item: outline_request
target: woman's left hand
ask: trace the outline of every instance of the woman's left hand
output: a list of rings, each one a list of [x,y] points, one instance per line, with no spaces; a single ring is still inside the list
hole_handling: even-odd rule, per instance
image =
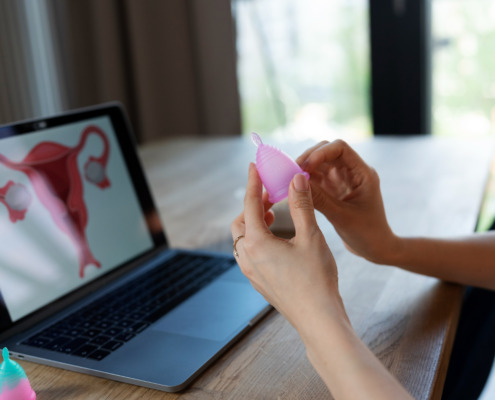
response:
[[[323,308],[328,312],[329,307],[345,318],[345,313],[338,290],[338,276],[335,261],[322,233],[317,225],[309,183],[303,175],[297,174],[291,183],[289,191],[289,206],[295,229],[295,236],[289,240],[282,239],[273,235],[269,229],[269,225],[273,220],[269,210],[270,205],[263,195],[262,184],[254,164],[249,166],[249,174],[244,203],[245,210],[234,221],[230,227],[234,239],[244,236],[236,242],[237,261],[243,273],[250,281],[255,289],[259,292],[297,329],[313,311],[317,312]]]

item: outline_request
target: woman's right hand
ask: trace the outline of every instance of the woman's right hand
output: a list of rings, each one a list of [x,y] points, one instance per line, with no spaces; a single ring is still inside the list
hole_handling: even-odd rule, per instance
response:
[[[367,165],[353,149],[345,141],[337,140],[333,142],[324,141],[304,152],[297,160],[303,169],[311,175],[310,181],[314,205],[331,222],[349,250],[371,261],[378,263],[384,263],[399,246],[399,239],[392,231],[387,221],[380,189],[379,177],[375,170]]]

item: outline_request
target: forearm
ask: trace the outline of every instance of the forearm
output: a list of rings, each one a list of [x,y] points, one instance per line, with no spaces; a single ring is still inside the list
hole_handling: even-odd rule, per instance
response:
[[[495,290],[495,233],[489,232],[488,233],[476,234],[467,237],[452,239],[406,238],[397,238],[392,250],[380,260],[376,261],[380,263],[400,267],[410,271],[439,278],[447,281]]]
[[[345,314],[339,316],[335,314],[336,307],[332,307],[320,312],[315,312],[305,316],[304,326],[299,331],[302,339],[305,344],[308,357],[310,361],[329,388],[334,398],[338,400],[353,399],[413,399],[407,392],[357,336]]]

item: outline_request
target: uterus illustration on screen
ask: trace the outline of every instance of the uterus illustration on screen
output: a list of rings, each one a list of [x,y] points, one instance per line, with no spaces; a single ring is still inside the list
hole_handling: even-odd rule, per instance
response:
[[[34,197],[27,186],[9,179],[4,185],[0,181],[0,203],[4,204],[8,211],[8,218],[11,223],[21,223],[29,218],[29,208],[33,201],[39,201],[49,213],[54,224],[70,239],[74,247],[74,256],[78,258],[80,278],[84,278],[85,268],[90,265],[100,268],[101,264],[92,253],[86,235],[86,228],[89,216],[83,195],[83,183],[77,160],[79,153],[83,150],[90,135],[95,135],[99,137],[104,145],[100,157],[90,156],[84,165],[84,177],[87,181],[101,189],[106,189],[111,185],[106,173],[106,169],[110,151],[109,141],[104,131],[95,125],[89,125],[82,130],[78,145],[70,147],[51,141],[46,141],[36,144],[21,161],[12,161],[0,152],[0,163],[12,170],[19,171],[25,174],[29,180],[36,197]],[[1,213],[0,218],[5,218]]]

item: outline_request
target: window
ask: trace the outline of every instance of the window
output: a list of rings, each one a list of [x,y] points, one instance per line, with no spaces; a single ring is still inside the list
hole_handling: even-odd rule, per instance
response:
[[[238,75],[244,134],[255,131],[262,136],[270,135],[286,138],[296,138],[333,139],[339,137],[350,141],[371,135],[369,96],[370,67],[369,62],[368,0],[304,0],[232,0],[237,29]]]
[[[433,56],[433,131],[434,135],[465,136],[481,136],[495,133],[495,2],[491,0],[466,1],[462,0],[434,0],[432,4]]]

